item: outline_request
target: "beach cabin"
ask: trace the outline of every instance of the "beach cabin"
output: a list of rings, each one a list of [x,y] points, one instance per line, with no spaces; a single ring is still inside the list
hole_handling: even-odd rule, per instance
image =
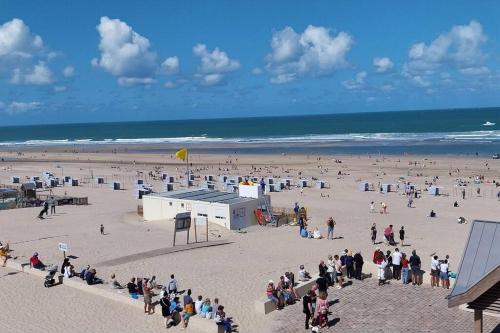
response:
[[[64,183],[70,183],[71,181],[71,176],[65,176],[64,179]]]
[[[58,180],[54,178],[50,178],[46,180],[45,183],[47,187],[57,187],[59,184]]]
[[[35,184],[36,189],[42,189],[43,187],[43,182],[41,181],[36,181],[34,182]]]
[[[35,183],[31,182],[27,183],[25,183],[21,185],[21,191],[23,191],[23,194],[25,198],[30,199],[36,199],[36,187]]]
[[[428,188],[428,192],[430,195],[437,196],[441,194],[440,188],[436,186],[431,186]]]
[[[137,180],[136,184],[139,185],[140,185],[144,184],[144,180],[142,179],[137,179]]]
[[[326,183],[323,181],[316,181],[315,188],[318,189],[324,189],[326,187]]]
[[[37,176],[32,176],[31,178],[30,176],[30,181],[33,182],[37,181],[41,178]]]
[[[71,181],[71,186],[79,186],[79,180],[77,179],[72,178]]]
[[[191,173],[189,175],[189,179],[190,181],[194,181],[195,179],[195,175]]]
[[[174,190],[174,184],[172,183],[164,182],[163,185],[163,191],[165,192],[169,192]]]
[[[387,193],[391,192],[391,191],[393,187],[393,185],[391,184],[382,184],[381,187],[381,189],[383,193]]]
[[[407,194],[413,192],[417,191],[416,190],[416,186],[413,184],[412,184],[409,183],[405,185],[404,190],[405,188],[405,193]]]
[[[14,184],[19,184],[20,182],[20,177],[18,176],[12,176],[11,179],[11,183]]]
[[[360,182],[359,184],[358,182],[358,187],[359,191],[364,192],[370,191],[369,190],[369,183],[367,182]]]
[[[308,184],[307,180],[303,179],[300,179],[298,182],[299,187],[303,188],[308,186]]]
[[[178,213],[191,212],[192,218],[201,217],[206,217],[208,222],[217,224],[231,230],[236,230],[258,223],[253,211],[262,205],[262,198],[242,197],[235,193],[216,191],[205,189],[195,188],[197,189],[185,189],[164,193],[144,195],[142,199],[143,201],[143,215],[145,220],[153,220],[174,219]]]
[[[225,175],[220,175],[219,178],[219,182],[224,183],[227,181],[228,177]]]
[[[97,185],[98,184],[104,184],[104,177],[96,177],[95,181]]]
[[[215,190],[215,183],[211,181],[204,181],[202,184],[202,188],[205,189],[211,190]]]
[[[0,188],[0,210],[7,209],[11,209],[16,207],[17,193],[17,191],[13,189],[5,188]]]
[[[269,185],[270,184],[274,184],[274,179],[272,178],[267,178],[267,182],[265,182]]]
[[[150,188],[138,188],[137,190],[136,188],[135,197],[138,199],[142,199],[144,195],[147,195],[153,192],[152,191]]]
[[[110,187],[114,190],[121,190],[121,183],[116,181],[112,181],[110,185]]]
[[[276,188],[275,190],[275,185],[273,184],[268,184],[266,185],[265,186],[265,191],[266,193],[275,192]]]

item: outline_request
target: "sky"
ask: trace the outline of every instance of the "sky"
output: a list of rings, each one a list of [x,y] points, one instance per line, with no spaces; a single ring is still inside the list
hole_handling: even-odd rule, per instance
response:
[[[452,7],[445,1],[197,1],[50,1],[0,0],[0,126],[29,124],[238,117],[453,108],[500,106],[500,7],[496,1],[454,1]]]

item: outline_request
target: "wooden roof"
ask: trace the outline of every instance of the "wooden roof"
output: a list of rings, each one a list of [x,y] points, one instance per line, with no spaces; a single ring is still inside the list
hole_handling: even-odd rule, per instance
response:
[[[451,307],[466,303],[471,303],[477,299],[491,288],[495,287],[500,280],[500,222],[476,220],[472,222],[469,235],[459,267],[457,274],[456,282],[448,298],[448,306]]]

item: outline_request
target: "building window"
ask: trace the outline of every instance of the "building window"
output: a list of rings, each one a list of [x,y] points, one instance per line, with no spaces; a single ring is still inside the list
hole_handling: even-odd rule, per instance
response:
[[[184,203],[181,203],[181,208],[184,208]]]
[[[197,216],[206,217],[208,217],[208,214],[197,213]]]
[[[172,206],[172,202],[169,202],[169,206]]]
[[[215,216],[216,219],[226,219],[226,217],[224,216]]]

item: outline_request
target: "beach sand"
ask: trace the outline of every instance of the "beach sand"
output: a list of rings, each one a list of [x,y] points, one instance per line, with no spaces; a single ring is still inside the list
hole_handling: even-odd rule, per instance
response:
[[[228,240],[231,244],[144,258],[113,266],[98,263],[146,251],[171,247],[173,226],[171,221],[144,222],[137,212],[139,201],[132,194],[138,174],[154,187],[155,191],[162,191],[162,183],[146,176],[156,166],[178,179],[185,166],[170,155],[140,153],[66,152],[43,151],[7,152],[0,154],[7,161],[0,163],[0,184],[10,184],[10,176],[34,176],[49,171],[60,177],[64,174],[80,179],[80,187],[56,187],[53,194],[89,197],[89,206],[57,206],[57,213],[42,220],[35,218],[41,208],[28,208],[0,211],[0,241],[9,241],[18,261],[25,262],[36,250],[45,263],[62,264],[62,254],[58,249],[58,242],[68,243],[68,254],[79,258],[71,260],[78,270],[89,264],[96,267],[98,276],[105,278],[114,272],[120,282],[125,283],[133,276],[144,277],[156,275],[162,284],[174,272],[182,289],[191,288],[194,296],[218,297],[240,332],[266,332],[272,330],[280,315],[277,311],[265,316],[256,314],[254,300],[264,300],[266,283],[270,279],[276,280],[286,271],[297,272],[301,263],[311,272],[317,273],[318,262],[329,254],[339,254],[343,249],[360,250],[365,260],[364,272],[375,273],[371,258],[374,248],[370,239],[370,226],[377,223],[380,242],[385,227],[392,223],[396,232],[404,224],[407,244],[401,251],[409,253],[415,248],[421,257],[424,271],[430,269],[430,254],[450,255],[452,271],[456,271],[469,230],[469,224],[457,224],[457,218],[493,220],[498,219],[500,202],[495,198],[498,190],[490,181],[500,176],[500,161],[481,158],[453,156],[388,156],[248,155],[192,154],[190,158],[195,175],[219,174],[269,176],[286,178],[313,177],[326,181],[330,189],[305,188],[302,195],[298,188],[271,194],[273,206],[291,209],[296,201],[308,209],[310,228],[318,227],[326,237],[326,219],[331,215],[337,223],[333,240],[311,240],[298,238],[298,227],[284,226],[278,228],[254,226],[247,229],[247,233],[235,233],[210,224],[209,239]],[[23,274],[5,275],[11,271],[4,268],[0,270],[0,293],[5,298],[0,304],[5,324],[11,331],[94,332],[137,332],[142,331],[159,332],[164,330],[159,316],[148,317],[134,308],[60,286],[45,290],[40,279]],[[431,181],[434,176],[439,176],[438,184],[445,195],[434,197],[422,191],[422,197],[414,201],[414,208],[406,208],[407,198],[399,193],[359,192],[358,181],[396,184],[401,176],[424,190],[424,181]],[[466,200],[461,199],[460,190],[455,186],[457,178],[472,181],[476,175],[484,175],[485,182],[479,185],[482,195],[476,195],[476,185],[467,186]],[[126,186],[124,191],[112,191],[108,184],[96,185],[90,178],[103,175],[107,182],[118,180]],[[376,202],[379,211],[381,201],[388,204],[388,214],[370,213],[370,201]],[[99,234],[99,224],[105,225],[105,236]],[[436,219],[427,217],[432,208],[437,214]],[[198,237],[204,240],[203,230],[199,230]],[[297,315],[302,316],[301,306],[297,306]],[[458,201],[460,207],[453,208],[453,201]],[[179,235],[178,242],[184,242],[184,235]],[[408,166],[410,161],[417,161],[417,165]],[[384,250],[393,248],[378,244]],[[427,274],[423,282],[429,283]],[[228,167],[228,172],[218,171]]]

